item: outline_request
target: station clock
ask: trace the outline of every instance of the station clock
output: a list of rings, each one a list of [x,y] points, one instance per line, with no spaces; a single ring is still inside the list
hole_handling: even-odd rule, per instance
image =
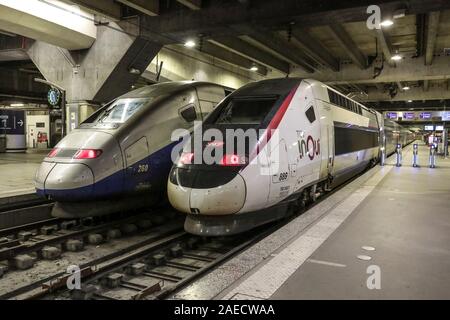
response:
[[[56,88],[51,88],[48,92],[47,97],[48,101],[51,106],[58,106],[60,102],[61,96],[61,91]]]

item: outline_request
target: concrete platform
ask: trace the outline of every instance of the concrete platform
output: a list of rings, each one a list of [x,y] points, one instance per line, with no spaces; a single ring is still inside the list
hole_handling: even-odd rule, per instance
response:
[[[0,189],[0,198],[7,198],[35,193],[34,183],[33,180],[37,169],[42,161],[49,152],[51,150],[43,149],[37,150],[30,150],[25,153],[0,153],[0,174],[1,178]]]
[[[412,144],[403,150],[404,162],[402,167],[394,167],[395,157],[391,157],[384,167],[377,166],[322,201],[287,225],[177,294],[173,299],[450,299],[450,180],[450,160],[438,158],[436,169],[427,168],[428,148],[422,143],[419,148],[419,157],[422,167],[412,168]]]

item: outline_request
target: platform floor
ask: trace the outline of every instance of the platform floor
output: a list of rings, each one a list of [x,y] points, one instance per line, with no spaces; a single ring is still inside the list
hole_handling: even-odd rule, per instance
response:
[[[34,184],[33,180],[37,169],[42,161],[49,152],[51,150],[43,149],[31,149],[24,153],[0,153],[0,174],[1,178],[0,189],[0,198],[11,197],[24,194],[33,193],[35,192]]]
[[[416,168],[410,166],[396,167],[379,182],[368,196],[359,204],[348,218],[288,279],[270,298],[275,299],[450,299],[450,161],[439,160],[439,167],[434,170],[426,167]],[[380,289],[369,289],[367,285],[368,278],[375,272],[371,266],[378,266]],[[428,154],[427,146],[421,146],[419,157],[425,159]],[[358,254],[372,257],[370,261],[363,261],[357,258]],[[364,246],[374,247],[374,251],[363,250]],[[369,287],[374,287],[375,280],[369,279]],[[411,153],[404,159],[410,163]]]
[[[395,156],[389,158],[384,167],[376,167],[324,200],[284,227],[175,296],[175,299],[399,299],[450,299],[450,159],[437,158],[437,168],[431,169],[427,166],[429,149],[419,142],[419,161],[424,166],[417,168],[412,167],[412,144],[403,151],[404,160],[402,168],[394,166]]]

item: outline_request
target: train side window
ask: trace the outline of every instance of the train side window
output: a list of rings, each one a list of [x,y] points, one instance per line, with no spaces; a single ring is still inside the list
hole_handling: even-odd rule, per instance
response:
[[[196,107],[192,104],[191,104],[181,108],[179,112],[182,118],[187,122],[192,122],[196,120],[197,118],[197,114],[195,108]]]
[[[316,118],[313,106],[310,106],[305,113],[307,118],[308,118],[309,122],[312,123],[316,120]]]

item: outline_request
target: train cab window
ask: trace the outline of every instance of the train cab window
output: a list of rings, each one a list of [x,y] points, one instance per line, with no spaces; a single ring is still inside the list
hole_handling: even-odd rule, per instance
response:
[[[150,99],[144,98],[138,98],[134,99],[131,98],[127,99],[120,99],[116,101],[111,105],[105,109],[101,111],[95,119],[88,119],[93,121],[91,122],[106,123],[124,123],[134,114],[150,101]]]
[[[181,109],[180,110],[180,114],[183,119],[187,122],[192,122],[196,120],[197,118],[197,114],[195,108],[196,107],[192,104],[186,106]]]
[[[259,98],[241,98],[231,99],[226,106],[222,108],[215,121],[216,124],[236,124],[257,125],[261,124],[274,105],[278,98],[277,97]]]
[[[309,122],[312,123],[316,120],[316,118],[313,106],[310,106],[305,113],[307,118],[308,118]]]

